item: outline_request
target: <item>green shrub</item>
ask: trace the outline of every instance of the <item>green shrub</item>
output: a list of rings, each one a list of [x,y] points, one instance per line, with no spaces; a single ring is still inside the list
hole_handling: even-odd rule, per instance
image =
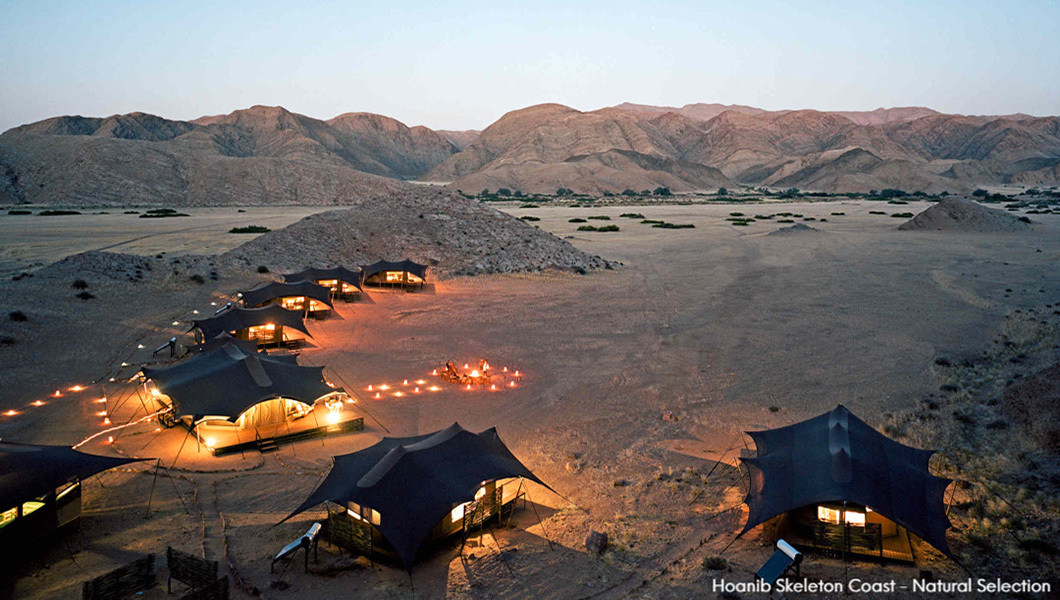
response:
[[[614,232],[620,230],[619,226],[615,225],[610,225],[602,226],[598,227],[590,225],[585,225],[578,227],[577,231],[586,231],[609,232]]]
[[[740,212],[731,212],[728,214],[732,217],[743,217],[744,215],[744,213]]]
[[[15,209],[13,210],[9,210],[8,213],[10,215],[28,215],[33,214],[32,211],[28,210]]]
[[[644,215],[643,215],[639,213],[623,213],[619,216],[624,218],[641,219],[645,219]]]
[[[539,205],[533,204],[524,204],[520,206],[520,208],[525,209],[539,208]]]
[[[903,212],[905,213],[895,213],[891,214],[891,217],[896,218],[911,218],[914,216],[913,213]]]
[[[832,212],[831,215],[834,216],[841,216],[845,215],[845,212]]]
[[[790,224],[796,222],[792,219],[780,219],[776,221],[778,222],[776,223],[781,223]]]
[[[269,270],[267,266],[261,265],[262,266],[258,266],[257,271],[259,273],[266,274],[264,273],[269,273]]]
[[[690,223],[686,224],[677,224],[665,222],[661,222],[663,223],[658,223],[651,225],[655,228],[674,229],[695,228],[695,225]]]
[[[572,218],[567,222],[574,223],[587,223],[586,219],[575,217],[577,218]]]
[[[869,211],[869,214],[880,215],[886,215],[886,213],[882,211]]]
[[[718,556],[706,556],[702,562],[702,569],[709,571],[718,571],[727,569],[728,565],[727,561],[724,557]]]
[[[540,218],[535,216],[525,215],[527,216],[523,216],[519,217],[519,219],[524,221],[533,222],[540,221]]]
[[[78,215],[83,214],[79,211],[73,210],[44,210],[40,212],[39,211],[38,216],[59,216],[74,215]]]
[[[654,220],[646,219],[641,221],[641,224],[657,224],[664,223],[664,221],[660,220]]]
[[[238,234],[251,234],[266,233],[272,230],[269,227],[254,225],[239,227],[235,227],[229,230],[229,233]]]
[[[591,220],[605,220],[609,221],[611,217],[602,215],[598,215],[596,216],[589,216],[588,219]]]

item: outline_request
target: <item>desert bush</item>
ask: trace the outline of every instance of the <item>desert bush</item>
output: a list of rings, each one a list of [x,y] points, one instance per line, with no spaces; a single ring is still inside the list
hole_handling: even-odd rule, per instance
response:
[[[695,225],[690,223],[686,224],[677,224],[665,222],[661,222],[663,223],[658,223],[651,225],[655,228],[674,229],[695,228]]]
[[[159,209],[152,209],[148,210],[143,214],[141,214],[139,218],[158,218],[181,217],[188,217],[190,215],[176,211],[175,209],[167,208],[161,208]]]
[[[841,216],[845,215],[845,212],[832,212],[831,215],[834,216]]]
[[[609,232],[614,232],[620,230],[619,226],[615,225],[610,225],[602,226],[598,227],[590,225],[585,225],[578,227],[577,231],[586,231]]]
[[[533,222],[540,221],[540,218],[535,216],[525,215],[527,216],[522,216],[518,218],[523,221]]]
[[[239,227],[235,227],[229,230],[229,233],[238,234],[250,234],[265,233],[271,231],[269,227],[254,225]]]
[[[723,557],[719,556],[706,556],[702,562],[702,569],[709,571],[717,571],[726,569],[728,566],[727,560]]]
[[[587,223],[586,219],[575,217],[577,218],[572,218],[568,220],[568,222],[573,223]]]
[[[667,187],[660,186],[653,190],[652,194],[656,196],[672,196],[671,190]]]
[[[728,214],[732,217],[741,217],[745,216],[744,213],[740,212],[731,212]]]
[[[28,318],[25,313],[20,310],[17,310],[9,312],[9,320],[17,322],[24,322],[28,320]]]
[[[637,213],[623,213],[619,216],[625,218],[639,219],[643,219],[645,218],[643,214]]]
[[[530,203],[526,204],[524,204],[519,207],[523,209],[528,209],[539,208],[539,205]]]
[[[194,274],[189,277],[190,282],[191,281],[200,284],[200,285],[205,283],[205,279],[202,275],[198,274]]]
[[[869,211],[869,214],[878,215],[886,215],[886,213],[882,211]]]
[[[609,216],[602,215],[598,215],[596,216],[589,216],[588,219],[591,220],[610,220]]]
[[[126,210],[128,211],[124,211],[123,214],[139,214],[139,211],[133,210]]]
[[[777,223],[781,223],[790,224],[796,222],[792,219],[779,219],[778,218]]]
[[[83,214],[79,211],[73,210],[59,210],[53,209],[51,210],[44,210],[38,213],[38,216],[57,216],[74,215],[78,215]]]
[[[621,194],[625,196],[636,196],[637,192],[631,189],[625,189]]]
[[[641,224],[657,224],[664,223],[664,221],[660,220],[654,220],[646,219],[641,221]]]
[[[85,291],[79,292],[81,293],[76,294],[76,297],[82,300],[87,300],[95,298],[95,296],[89,292]]]
[[[16,209],[15,209],[7,211],[9,215],[28,215],[32,214],[32,211],[28,210]]]
[[[260,273],[264,274],[265,273],[269,273],[269,269],[265,266],[261,265],[257,267],[257,272]]]
[[[771,413],[775,413],[780,411],[780,407],[775,405],[769,407],[769,410]]]
[[[893,218],[911,218],[914,216],[913,213],[904,212],[906,213],[895,213],[891,214],[892,219]]]
[[[760,220],[768,220],[772,219],[774,215],[766,215],[756,214],[753,218]]]
[[[71,287],[75,289],[85,289],[88,287],[88,283],[82,279],[77,279],[72,283]]]

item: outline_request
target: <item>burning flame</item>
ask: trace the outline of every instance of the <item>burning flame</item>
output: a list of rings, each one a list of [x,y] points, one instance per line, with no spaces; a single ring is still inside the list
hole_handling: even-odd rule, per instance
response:
[[[41,406],[45,404],[44,402],[40,400],[37,400],[32,403],[33,406],[37,406],[37,407]]]
[[[15,416],[19,413],[18,412],[14,410],[9,410],[3,413],[6,416]]]
[[[516,387],[516,383],[513,381],[509,383],[509,387]]]
[[[422,385],[426,383],[426,381],[421,379],[417,380],[414,382],[418,385]]]
[[[111,422],[109,418],[104,418],[103,425],[111,425]]]
[[[104,417],[108,416],[107,415],[107,413],[105,410],[97,413],[97,416]]]
[[[471,371],[471,377],[476,378],[480,376],[480,374],[478,370],[476,369]]]
[[[106,397],[102,397],[94,401],[97,403],[103,403],[107,402],[107,398]]]
[[[508,373],[508,367],[506,366],[504,366],[502,370],[502,371],[506,373],[507,371]]]
[[[471,384],[467,384],[466,389],[467,390],[471,390],[472,388],[471,389]]]
[[[439,391],[441,389],[437,386],[433,385],[427,389],[433,392]]]
[[[62,395],[60,391],[61,390],[55,390],[54,394],[52,395],[55,397],[61,397]]]
[[[405,394],[403,392],[399,391],[397,392],[395,392],[394,395],[396,397],[403,397]]]
[[[114,441],[114,440],[113,436],[108,436],[108,440],[107,443],[113,443]]]
[[[420,388],[415,386],[414,393],[420,393]]]
[[[79,392],[85,389],[83,386],[79,385],[75,385],[67,389],[70,391],[73,392]]]
[[[433,377],[438,375],[438,371],[439,370],[435,369],[432,372]]]
[[[489,389],[493,390],[496,390],[496,386],[495,384],[491,384],[491,388]]]
[[[380,393],[377,392],[375,395],[375,399],[380,399],[381,397]]]
[[[373,392],[373,387],[370,383],[367,388],[367,391],[371,392],[372,390]]]
[[[381,390],[385,391],[391,389],[389,388],[391,387],[386,384],[382,384],[378,386],[378,389]]]

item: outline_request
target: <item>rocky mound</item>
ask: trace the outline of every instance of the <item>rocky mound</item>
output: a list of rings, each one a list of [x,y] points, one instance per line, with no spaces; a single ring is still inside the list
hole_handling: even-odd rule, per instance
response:
[[[1017,217],[1007,212],[986,207],[967,199],[945,198],[900,226],[899,230],[915,231],[920,230],[970,232],[1015,232],[1029,229],[1031,221],[1025,217]]]
[[[271,270],[297,270],[310,266],[346,265],[353,267],[382,259],[397,260],[408,258],[431,265],[435,277],[563,269],[582,272],[591,269],[612,267],[605,259],[582,252],[565,241],[499,211],[455,194],[439,191],[387,198],[355,207],[312,215],[283,229],[262,235],[222,255],[219,261],[226,266],[248,268],[264,265]]]
[[[802,233],[820,232],[820,230],[804,224],[802,223],[798,223],[791,226],[778,229],[766,234],[771,236],[775,235],[788,235]]]

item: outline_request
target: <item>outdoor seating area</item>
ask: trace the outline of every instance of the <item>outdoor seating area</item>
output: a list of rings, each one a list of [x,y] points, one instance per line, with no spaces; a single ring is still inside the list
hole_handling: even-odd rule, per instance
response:
[[[361,270],[353,270],[340,266],[328,268],[308,268],[298,272],[283,275],[285,283],[294,283],[307,281],[330,289],[332,299],[340,299],[348,303],[359,299],[363,291],[362,286],[363,277]]]
[[[400,288],[405,291],[412,291],[423,288],[426,283],[428,266],[417,263],[409,259],[398,261],[392,261],[380,260],[375,263],[361,267],[362,277],[362,285],[380,287]]]

